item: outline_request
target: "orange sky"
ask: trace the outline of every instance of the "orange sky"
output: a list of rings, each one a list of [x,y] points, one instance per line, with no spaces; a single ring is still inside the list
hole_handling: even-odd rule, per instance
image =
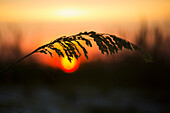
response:
[[[112,21],[110,20],[118,21],[122,20],[123,21],[127,20],[126,21],[130,20],[133,21],[138,20],[140,16],[144,16],[143,15],[152,20],[161,20],[166,18],[170,16],[170,0],[117,0],[1,0],[0,3],[0,21],[5,22],[22,22],[24,21],[29,22],[27,21],[36,22],[47,22],[51,21],[55,22],[66,21],[106,21]],[[62,14],[61,13],[65,12],[62,10],[71,10],[74,14],[71,16],[66,15]]]
[[[9,39],[15,43],[15,36],[12,40],[11,32],[10,23],[14,23],[14,27],[17,27],[21,33],[22,37],[22,42],[20,46],[24,53],[26,54],[34,49],[39,46],[53,40],[57,37],[65,35],[70,35],[85,31],[107,32],[108,33],[115,34],[128,40],[133,42],[133,39],[136,34],[135,33],[139,31],[140,23],[144,20],[153,25],[156,23],[160,23],[166,26],[170,25],[166,23],[170,23],[170,0],[0,0],[0,28],[1,36],[4,37],[4,41]],[[96,52],[96,47],[92,47],[94,48],[88,50],[90,54]],[[92,58],[93,56],[89,57]]]

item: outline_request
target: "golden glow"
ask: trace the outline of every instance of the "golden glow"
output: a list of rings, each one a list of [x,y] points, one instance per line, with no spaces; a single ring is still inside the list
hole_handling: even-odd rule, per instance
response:
[[[69,36],[81,32],[88,31],[105,32],[109,33],[120,34],[118,29],[125,31],[125,35],[127,30],[127,38],[133,37],[134,32],[138,26],[142,16],[146,21],[156,23],[156,22],[165,24],[170,21],[170,10],[169,3],[170,5],[170,0],[0,0],[0,24],[4,22],[6,26],[8,22],[11,23],[18,23],[19,30],[21,26],[21,32],[23,37],[21,45],[21,49],[26,53],[40,45],[56,38],[52,37],[59,37],[64,35]],[[46,61],[53,67],[61,67],[64,71],[68,72],[75,71],[78,67],[80,63],[76,60],[74,58],[71,64],[65,57],[65,60],[62,60],[62,63],[57,63],[59,58],[57,57],[57,61],[52,61],[54,60]],[[11,31],[7,33],[3,29],[8,27],[4,27],[1,25],[0,31],[1,29],[0,35],[4,35],[4,37],[8,40],[11,35]],[[89,55],[92,55],[91,57],[95,57],[91,54],[95,53],[98,48],[93,46]],[[10,36],[5,35],[8,34]]]
[[[82,16],[84,13],[83,11],[74,9],[62,9],[57,11],[56,10],[56,15],[57,17],[70,18]]]
[[[74,57],[71,62],[66,58],[68,57],[65,57],[61,59],[61,69],[67,73],[69,73],[73,72],[77,70],[79,66],[79,63]]]
[[[170,16],[170,6],[169,8],[170,1],[168,0],[145,0],[141,1],[133,0],[104,0],[106,1],[100,0],[96,0],[92,1],[84,0],[79,1],[75,0],[67,0],[63,1],[55,0],[43,0],[43,2],[38,0],[31,0],[27,1],[23,0],[1,0],[0,3],[0,14],[1,16],[0,21],[10,21],[15,22],[28,21],[32,21],[36,22],[45,21],[51,22],[52,21],[66,21],[64,20],[79,21],[84,22],[85,20],[92,21],[98,21],[102,22],[107,21],[111,22],[114,21],[125,21],[127,22],[128,20],[132,21],[137,20],[143,15],[147,17],[147,19],[152,21],[155,20],[161,20]]]

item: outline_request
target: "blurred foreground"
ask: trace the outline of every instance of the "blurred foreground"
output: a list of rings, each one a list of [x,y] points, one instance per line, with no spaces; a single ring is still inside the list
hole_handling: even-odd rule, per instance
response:
[[[99,58],[93,62],[81,64],[79,68],[76,72],[69,74],[64,73],[63,71],[39,64],[32,56],[21,63],[20,63],[6,72],[0,75],[0,112],[3,113],[170,113],[170,76],[169,78],[170,71],[170,55],[169,51],[170,45],[170,34],[164,34],[157,26],[152,32],[148,30],[144,24],[140,30],[136,37],[136,44],[152,55],[154,62],[151,64],[146,64],[142,57],[134,52],[125,51],[117,55],[114,55],[106,61]],[[23,55],[19,46],[20,38],[17,38],[14,45],[6,45],[1,43],[0,53],[1,55],[0,65],[1,69],[12,62],[19,58]],[[148,43],[149,34],[152,34],[152,42]],[[15,32],[16,37],[20,37],[19,33]],[[119,57],[119,61],[115,60]]]

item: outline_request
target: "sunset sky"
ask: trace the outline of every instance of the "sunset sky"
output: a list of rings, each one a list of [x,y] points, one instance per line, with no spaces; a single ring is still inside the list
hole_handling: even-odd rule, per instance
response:
[[[0,0],[0,34],[3,38],[3,41],[7,40],[7,44],[14,43],[14,45],[16,41],[16,37],[11,34],[18,30],[22,37],[20,37],[22,42],[20,45],[21,49],[25,54],[31,51],[37,47],[48,42],[53,40],[57,37],[65,35],[70,35],[85,31],[91,31],[111,33],[124,38],[128,40],[134,42],[133,38],[137,35],[135,33],[139,31],[139,28],[143,20],[152,25],[150,26],[160,25],[164,25],[164,31],[168,31],[170,24],[170,0]],[[90,58],[94,58],[92,54],[96,53],[97,47],[93,46],[89,51]],[[44,62],[49,62],[49,56],[45,58]]]
[[[150,19],[153,20],[159,20],[167,18],[169,18],[170,14],[170,1],[168,0],[114,0],[1,0],[0,3],[0,17],[1,15],[0,21],[3,22],[20,22],[24,21],[29,22],[31,21],[36,22],[36,21],[40,22],[47,22],[52,21],[56,22],[65,21],[112,21],[110,20],[118,21],[123,20],[121,21],[129,20],[134,21],[140,17],[141,16],[145,16]]]

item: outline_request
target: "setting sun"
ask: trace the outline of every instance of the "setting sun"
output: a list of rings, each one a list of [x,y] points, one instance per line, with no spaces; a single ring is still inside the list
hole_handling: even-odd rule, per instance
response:
[[[70,63],[68,59],[66,58],[68,57],[65,57],[61,59],[61,69],[67,73],[71,73],[77,70],[79,66],[79,61],[77,61],[74,57]]]

